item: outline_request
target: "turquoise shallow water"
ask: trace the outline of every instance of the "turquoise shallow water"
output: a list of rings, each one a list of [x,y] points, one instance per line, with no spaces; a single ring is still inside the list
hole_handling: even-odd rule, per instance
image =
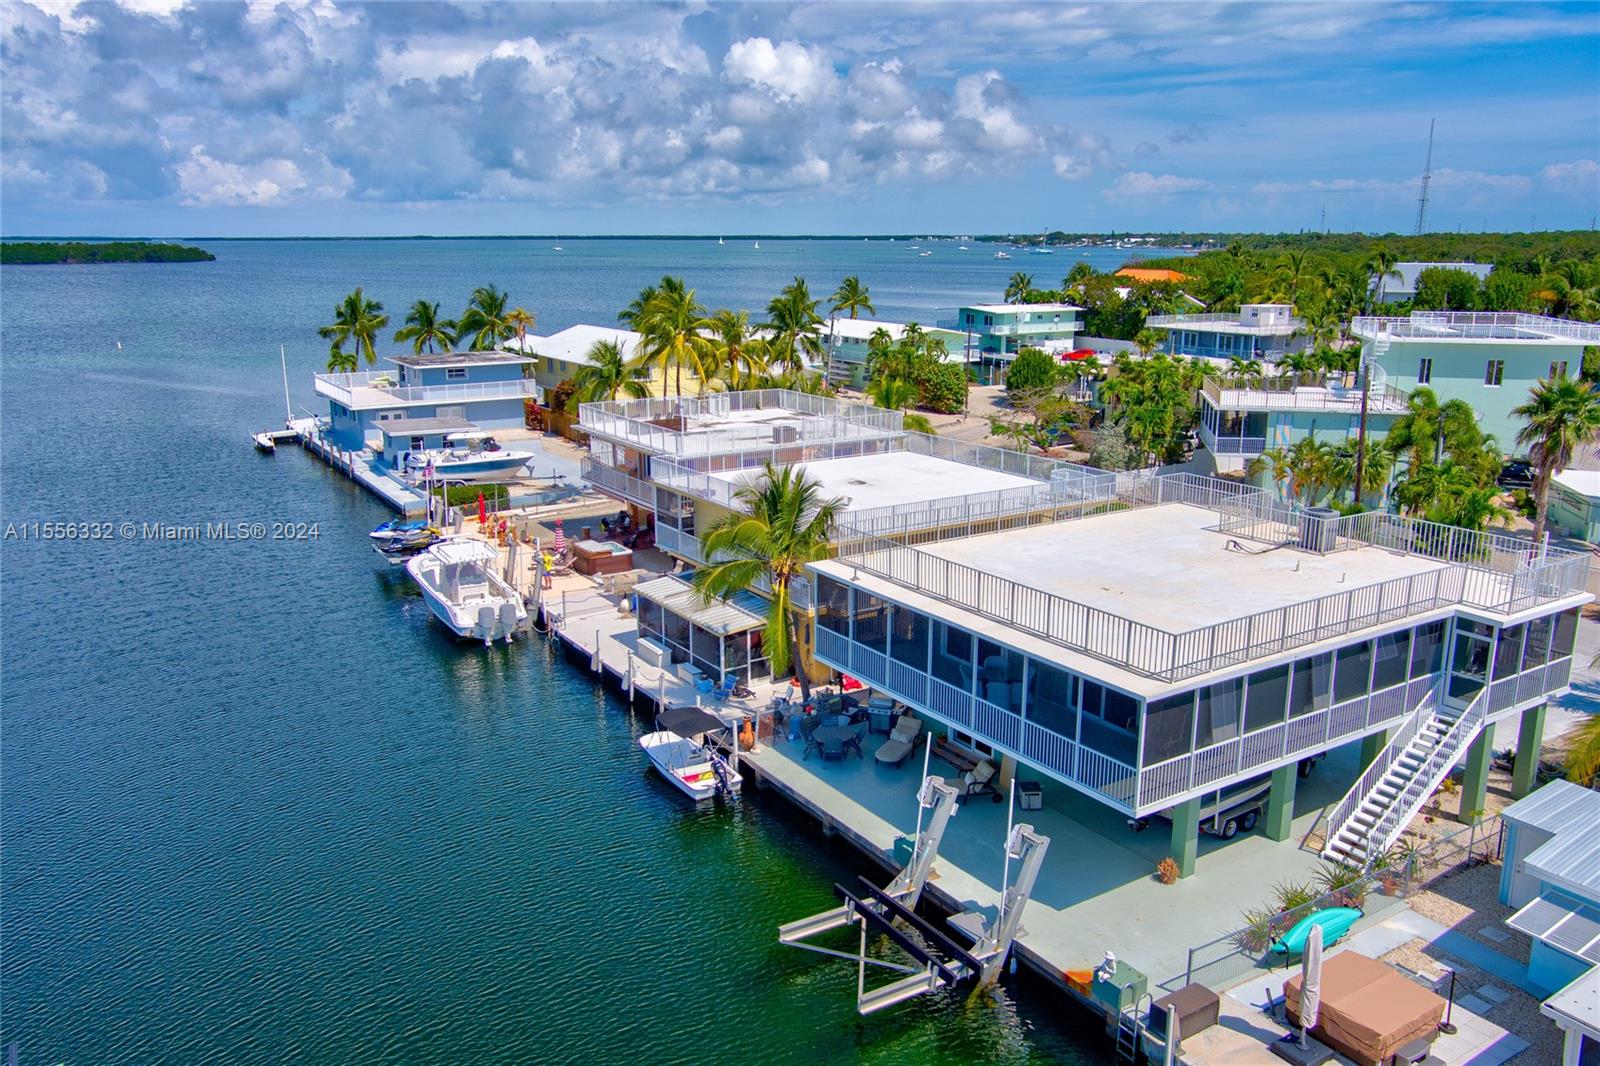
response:
[[[1070,256],[962,259],[861,242],[766,242],[760,252],[678,242],[567,242],[564,254],[523,242],[217,242],[215,264],[4,269],[0,274],[0,521],[319,522],[315,541],[183,542],[0,542],[0,983],[0,1042],[18,1044],[22,1062],[693,1062],[712,1055],[757,1062],[1091,1062],[1105,1055],[1091,1023],[1030,988],[1007,985],[997,1002],[927,1000],[864,1021],[853,1013],[853,970],[776,946],[775,926],[831,904],[830,884],[861,872],[847,849],[828,844],[778,800],[755,796],[736,810],[691,811],[645,770],[633,741],[643,723],[541,641],[485,652],[448,643],[404,578],[378,566],[362,534],[385,515],[377,503],[294,448],[266,460],[251,453],[245,433],[282,418],[276,345],[287,344],[296,405],[312,404],[307,377],[323,357],[313,330],[348,286],[361,281],[394,311],[420,294],[457,304],[474,284],[494,280],[541,315],[541,331],[610,318],[640,285],[668,269],[684,273],[711,302],[758,306],[796,271],[827,292],[848,269],[862,273],[887,317],[937,317],[938,306],[997,294],[1011,268],[1066,272]]]

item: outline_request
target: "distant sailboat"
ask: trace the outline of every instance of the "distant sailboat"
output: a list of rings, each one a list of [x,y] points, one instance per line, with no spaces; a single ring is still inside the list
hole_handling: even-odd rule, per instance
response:
[[[759,241],[754,241],[754,246],[755,250],[760,248]]]
[[[553,250],[559,252],[564,250],[560,244],[553,245]]]
[[[718,243],[720,247],[725,244],[724,238],[719,237]]]

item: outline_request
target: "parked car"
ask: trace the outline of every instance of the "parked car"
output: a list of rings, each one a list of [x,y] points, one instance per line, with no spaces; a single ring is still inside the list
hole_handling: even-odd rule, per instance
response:
[[[1522,460],[1512,460],[1505,462],[1497,479],[1497,484],[1503,488],[1526,488],[1531,487],[1535,474],[1535,470],[1531,464]]]

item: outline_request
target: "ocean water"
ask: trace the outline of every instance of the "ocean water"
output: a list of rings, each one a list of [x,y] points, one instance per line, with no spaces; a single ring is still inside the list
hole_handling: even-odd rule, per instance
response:
[[[0,630],[0,1044],[16,1044],[22,1063],[613,1062],[1096,1062],[1107,1058],[1096,1024],[1022,982],[980,999],[929,998],[866,1020],[855,1016],[853,968],[776,945],[776,925],[832,905],[831,884],[866,870],[776,798],[753,796],[735,809],[691,810],[647,771],[633,741],[645,723],[539,638],[488,651],[449,643],[404,577],[377,563],[363,533],[387,514],[373,499],[295,448],[257,457],[246,435],[283,419],[277,346],[286,346],[294,407],[314,408],[308,375],[326,359],[316,328],[347,289],[361,283],[398,319],[419,296],[458,308],[474,285],[495,282],[539,316],[541,333],[579,321],[606,322],[645,282],[681,272],[710,305],[759,307],[797,273],[825,295],[846,272],[863,276],[883,317],[934,320],[962,300],[997,298],[1012,270],[1064,275],[1076,252],[1001,261],[939,243],[927,259],[897,243],[769,241],[760,250],[711,242],[513,241],[214,242],[211,264],[4,268],[0,273]],[[210,522],[316,524],[314,539],[152,540],[143,527]],[[33,522],[100,523],[105,539],[36,539]]]

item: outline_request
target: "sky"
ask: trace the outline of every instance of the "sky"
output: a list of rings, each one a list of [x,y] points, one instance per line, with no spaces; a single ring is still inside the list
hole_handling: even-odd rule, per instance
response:
[[[1114,3],[538,4],[6,0],[0,7],[0,234],[20,235],[214,236],[688,233],[978,233],[1161,230],[1411,232],[1431,121],[1436,121],[1429,218],[1433,230],[1590,228],[1600,207],[1600,6],[1527,3]]]

